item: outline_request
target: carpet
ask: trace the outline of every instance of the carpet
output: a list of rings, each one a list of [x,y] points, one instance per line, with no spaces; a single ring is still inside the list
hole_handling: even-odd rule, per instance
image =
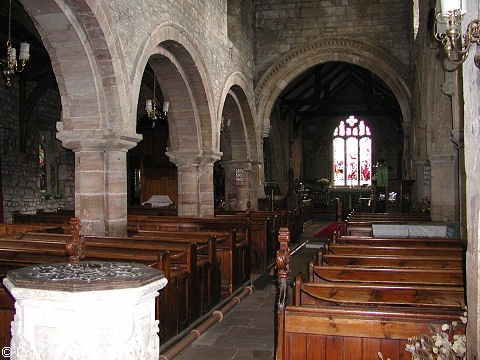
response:
[[[337,222],[333,222],[327,226],[314,235],[314,237],[330,238],[333,236],[334,230],[335,232],[338,228],[338,224]],[[344,233],[345,229],[345,224],[342,220],[342,233]]]

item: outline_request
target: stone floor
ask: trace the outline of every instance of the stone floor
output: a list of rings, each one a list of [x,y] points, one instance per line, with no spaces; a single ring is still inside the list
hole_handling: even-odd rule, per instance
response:
[[[178,355],[175,360],[243,360],[251,359],[268,360],[274,359],[275,337],[276,302],[277,292],[276,280],[273,274],[258,274],[254,283],[255,289],[253,293],[242,300],[238,305],[225,315],[223,321],[215,324],[208,330],[195,342],[191,344]],[[318,246],[322,245],[322,240],[312,236],[332,221],[320,221],[307,227],[302,235],[302,242],[309,240],[307,244],[293,256],[291,264],[292,274],[296,274],[301,271],[306,271],[306,264],[309,259],[314,256]]]

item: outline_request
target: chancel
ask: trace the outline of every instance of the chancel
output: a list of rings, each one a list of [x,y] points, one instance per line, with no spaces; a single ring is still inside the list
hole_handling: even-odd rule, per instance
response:
[[[444,352],[453,359],[477,360],[480,356],[479,210],[480,54],[479,33],[480,5],[476,0],[301,1],[285,0],[124,1],[120,0],[8,0],[0,3],[0,54],[4,86],[0,86],[0,268],[4,286],[0,294],[0,344],[17,354],[26,349],[33,358],[63,358],[65,348],[72,358],[103,356],[98,358],[168,359],[402,359]],[[430,339],[447,336],[443,349],[415,343],[414,337]],[[64,310],[73,315],[71,323],[58,326]],[[139,317],[128,326],[130,309]],[[107,328],[98,319],[101,314],[109,318]],[[128,294],[113,305],[114,294]],[[111,350],[95,356],[90,349]],[[55,305],[55,299],[64,299],[62,308]]]

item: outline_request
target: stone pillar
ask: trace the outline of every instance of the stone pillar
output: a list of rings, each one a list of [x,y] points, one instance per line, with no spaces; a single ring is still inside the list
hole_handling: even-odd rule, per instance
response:
[[[457,167],[457,158],[456,154],[440,153],[432,153],[429,157],[431,169],[430,192],[431,190],[431,219],[434,221],[455,221],[456,207],[456,194],[458,187],[458,179],[456,171]]]
[[[411,205],[414,209],[416,204],[420,199],[426,197],[430,198],[430,178],[425,178],[426,174],[425,173],[425,167],[430,165],[428,161],[419,160],[414,162],[415,169],[416,179],[413,184],[412,193],[413,191],[412,199],[412,203]]]
[[[176,164],[178,173],[178,202],[177,207],[179,216],[214,216],[214,200],[213,177],[213,163],[221,158],[222,153],[210,150],[175,150],[166,153],[170,161]]]
[[[136,134],[132,137],[110,134],[99,131],[81,130],[67,131],[62,130],[57,133],[57,138],[62,141],[62,146],[71,149],[75,154],[75,214],[82,222],[82,234],[89,235],[127,235],[127,183],[126,152],[140,140],[141,136]]]
[[[57,360],[74,358],[95,360],[120,359],[157,359],[159,351],[158,322],[155,318],[155,298],[167,282],[162,272],[142,264],[122,263],[81,262],[74,263],[42,264],[11,271],[4,280],[5,285],[15,299],[16,312],[12,324],[12,338],[10,346],[10,358],[14,360],[41,359]]]
[[[253,209],[258,209],[258,179],[259,175],[258,170],[258,165],[256,162],[231,160],[222,162],[225,172],[225,194],[226,206],[228,210],[246,210],[248,201],[251,201]]]

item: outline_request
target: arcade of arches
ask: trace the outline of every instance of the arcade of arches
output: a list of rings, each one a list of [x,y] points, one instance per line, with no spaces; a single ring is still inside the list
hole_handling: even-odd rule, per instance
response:
[[[12,211],[31,212],[61,208],[74,209],[86,234],[125,234],[128,206],[138,206],[155,194],[170,195],[178,215],[211,216],[217,206],[244,211],[249,200],[255,209],[263,207],[272,190],[279,199],[289,191],[289,174],[313,189],[321,178],[333,181],[333,133],[338,124],[353,115],[371,129],[371,165],[386,161],[390,182],[408,186],[408,199],[401,210],[413,210],[417,201],[427,196],[431,201],[431,219],[455,225],[467,245],[467,280],[469,359],[478,358],[480,349],[478,224],[480,209],[479,161],[480,73],[471,59],[457,69],[444,62],[439,46],[431,38],[431,15],[436,1],[318,1],[212,0],[183,2],[174,0],[133,2],[122,0],[12,0],[12,42],[29,41],[32,55],[25,71],[16,75],[11,88],[1,87],[0,112],[1,203],[4,221],[10,222]],[[145,101],[155,96],[156,104],[169,103],[167,117],[153,125],[145,111]],[[480,7],[477,1],[467,0],[468,17],[478,18]],[[1,24],[7,24],[8,2],[0,4]],[[1,26],[2,43],[6,43],[7,29]]]

